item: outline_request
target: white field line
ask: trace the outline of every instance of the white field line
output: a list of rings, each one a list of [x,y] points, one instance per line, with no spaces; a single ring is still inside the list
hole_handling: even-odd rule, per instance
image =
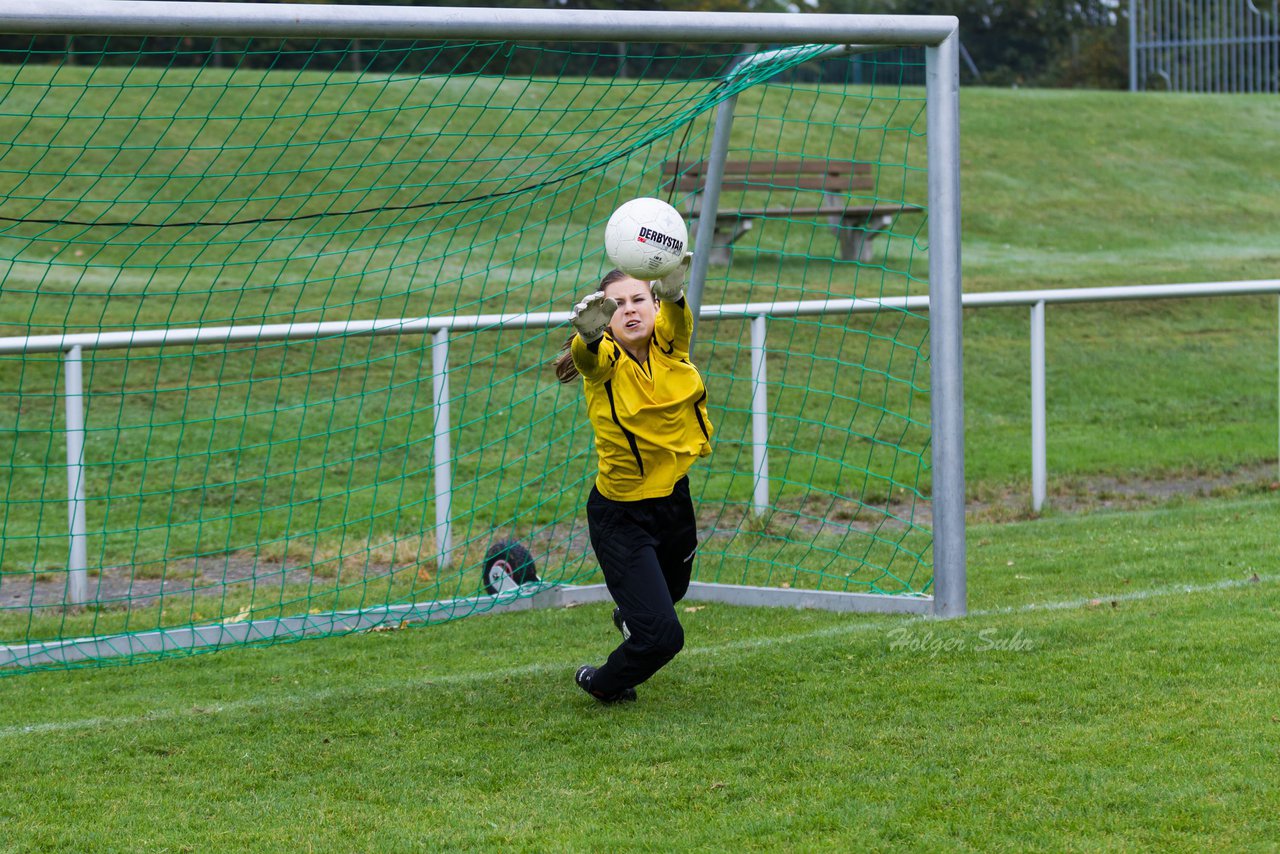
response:
[[[1113,601],[1128,602],[1184,594],[1193,594],[1234,589],[1259,584],[1271,584],[1280,581],[1280,575],[1256,574],[1249,578],[1227,579],[1208,584],[1177,584],[1145,590],[1132,590],[1117,594],[1105,594],[1051,603],[1032,603],[1024,605],[971,611],[970,616],[995,616],[1007,614],[1076,609]]]
[[[506,669],[431,676],[371,686],[332,688],[295,694],[271,700],[255,699],[159,710],[139,715],[92,718],[0,727],[0,739],[140,725],[156,721],[165,721],[250,710],[290,709],[332,698],[419,689],[426,687],[487,682],[505,678],[569,671],[581,661],[535,663]],[[971,611],[969,617],[981,617],[1078,609],[1113,602],[1130,602],[1173,596],[1215,592],[1280,581],[1280,575],[1267,574],[1245,579],[1228,579],[1208,584],[1176,584],[1163,587],[1060,601]],[[897,625],[903,621],[928,622],[933,618],[926,616],[877,615],[875,619],[855,620],[800,634],[741,640],[708,646],[685,648],[681,656],[715,656],[883,629],[886,623]]]

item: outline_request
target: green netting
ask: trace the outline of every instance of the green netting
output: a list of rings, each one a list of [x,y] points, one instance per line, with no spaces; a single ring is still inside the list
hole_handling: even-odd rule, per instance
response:
[[[457,618],[554,585],[599,582],[582,514],[595,460],[580,389],[557,384],[549,367],[567,332],[562,319],[539,324],[540,313],[566,311],[607,269],[601,234],[611,210],[632,196],[661,195],[686,210],[692,194],[664,189],[664,162],[694,163],[707,158],[717,106],[737,96],[730,159],[850,159],[870,164],[866,186],[842,197],[847,205],[925,205],[924,100],[919,57],[906,50],[818,60],[821,47],[793,49],[735,75],[737,48],[446,43],[321,43],[36,38],[1,55],[0,148],[0,458],[7,465],[0,550],[0,672],[140,658]],[[767,324],[768,509],[753,507],[751,323],[737,316],[702,321],[695,350],[718,431],[714,455],[691,473],[704,543],[694,577],[700,581],[901,594],[930,590],[927,320],[901,308],[770,319]],[[721,204],[771,209],[711,265],[703,305],[915,295],[926,292],[923,209],[892,215],[858,258],[844,259],[827,219],[794,212],[817,201],[783,182],[723,195]],[[541,583],[485,596],[482,567],[493,544],[515,540],[532,554]],[[83,468],[69,470],[68,379],[83,372]],[[69,487],[83,482],[83,567],[70,546]],[[448,425],[434,399],[433,359],[447,348]],[[304,323],[387,321],[379,335]],[[448,540],[437,519],[441,484],[448,494]],[[495,322],[497,315],[529,315],[529,325]]]

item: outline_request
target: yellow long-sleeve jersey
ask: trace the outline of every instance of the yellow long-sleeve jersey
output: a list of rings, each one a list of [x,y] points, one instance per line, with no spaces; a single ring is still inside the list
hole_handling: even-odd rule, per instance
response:
[[[683,300],[659,304],[646,364],[641,364],[607,333],[593,351],[577,334],[571,341],[572,358],[584,381],[588,415],[594,429],[598,461],[597,487],[603,496],[621,502],[671,495],[677,481],[684,476],[697,458],[710,454],[713,428],[706,409],[707,392],[701,376],[688,359],[693,320],[691,311]]]

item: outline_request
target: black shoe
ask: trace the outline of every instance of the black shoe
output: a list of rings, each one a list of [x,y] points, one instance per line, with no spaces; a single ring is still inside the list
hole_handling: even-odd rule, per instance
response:
[[[613,694],[604,694],[594,691],[591,686],[592,679],[598,669],[588,665],[582,665],[575,674],[575,680],[579,687],[603,704],[611,704],[636,701],[637,695],[634,688],[627,688]]]
[[[612,619],[615,626],[622,636],[623,640],[625,641],[630,639],[631,634],[622,616],[620,608],[615,607],[612,613]]]

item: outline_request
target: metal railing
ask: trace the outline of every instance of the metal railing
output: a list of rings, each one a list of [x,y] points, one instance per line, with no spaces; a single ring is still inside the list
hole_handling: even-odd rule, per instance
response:
[[[1181,92],[1280,92],[1280,4],[1273,0],[1129,0],[1129,87],[1131,92],[1157,88]]]
[[[1149,285],[968,294],[963,297],[963,305],[967,308],[1029,306],[1031,310],[1030,345],[1032,507],[1037,512],[1043,507],[1047,492],[1047,426],[1046,403],[1045,308],[1049,304],[1092,303],[1119,301],[1235,296],[1280,293],[1280,279],[1246,281],[1159,285]],[[1280,352],[1280,331],[1278,331],[1278,352]],[[1280,428],[1278,428],[1278,447],[1280,447]]]
[[[63,352],[68,498],[69,560],[68,600],[78,603],[87,600],[87,523],[85,485],[85,397],[82,364],[85,351],[145,347],[391,335],[430,334],[432,359],[435,532],[439,565],[447,566],[452,550],[452,451],[448,354],[450,332],[508,329],[536,329],[563,326],[569,322],[569,312],[548,312],[235,326],[198,327],[118,332],[56,334],[0,338],[0,355]],[[1045,323],[1046,305],[1174,298],[1280,294],[1280,279],[1250,281],[979,293],[962,295],[962,306],[969,309],[1025,306],[1030,308],[1032,507],[1041,510],[1047,493],[1047,453]],[[705,305],[699,314],[704,321],[746,320],[750,323],[751,405],[753,475],[752,508],[759,513],[769,507],[767,328],[768,319],[855,314],[888,310],[928,311],[929,296],[863,298]]]

